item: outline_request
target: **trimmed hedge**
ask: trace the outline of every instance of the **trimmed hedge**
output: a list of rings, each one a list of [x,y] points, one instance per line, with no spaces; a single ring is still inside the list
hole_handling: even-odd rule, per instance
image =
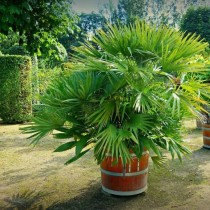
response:
[[[27,56],[25,55],[29,56],[29,52],[25,51],[27,50],[25,49],[21,46],[15,45],[11,47],[10,48],[3,51],[3,54],[16,55]]]
[[[32,112],[32,107],[31,100],[32,96],[31,85],[31,72],[32,66],[30,57],[17,55],[3,55],[5,56],[0,55],[0,118],[2,118],[5,123],[17,123],[24,122],[28,120]]]

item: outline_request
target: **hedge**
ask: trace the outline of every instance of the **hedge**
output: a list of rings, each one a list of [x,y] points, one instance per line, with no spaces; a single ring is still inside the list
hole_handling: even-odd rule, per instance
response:
[[[3,54],[14,55],[16,55],[27,56],[25,55],[29,56],[29,52],[27,52],[25,48],[21,46],[17,45],[15,45],[7,49],[5,49],[1,52],[3,52]]]
[[[3,122],[8,123],[19,123],[24,122],[28,120],[32,112],[32,107],[31,100],[32,96],[31,85],[31,72],[32,66],[30,57],[17,55],[0,55],[0,118],[2,118]]]

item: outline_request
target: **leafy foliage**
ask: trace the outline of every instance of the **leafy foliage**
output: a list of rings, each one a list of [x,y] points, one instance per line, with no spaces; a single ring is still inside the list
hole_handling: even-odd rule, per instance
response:
[[[140,0],[119,0],[116,6],[116,1],[112,0],[108,0],[101,9],[101,13],[107,18],[110,23],[115,23],[118,21],[128,24],[129,23],[133,23],[138,18],[143,19],[150,23],[160,26],[162,24],[177,28],[180,24],[180,20],[182,16],[186,11],[190,7],[206,6],[210,6],[210,2],[207,0],[190,0],[180,1],[152,0],[148,0],[144,1]]]
[[[192,8],[188,9],[186,13],[183,17],[181,23],[181,30],[186,32],[189,33],[195,33],[205,39],[205,41],[210,42],[210,31],[209,27],[210,21],[210,7],[200,7],[198,8]]]
[[[42,55],[38,57],[39,61],[38,66],[40,68],[50,68],[59,67],[60,65],[68,60],[68,55],[66,50],[64,46],[58,42],[57,42],[53,45],[52,45],[48,55]]]
[[[5,54],[7,54],[6,50],[7,52],[7,50],[15,45],[18,45],[19,40],[19,36],[18,33],[16,33],[10,28],[7,34],[8,35],[1,34],[0,32],[0,50]]]
[[[104,8],[101,9],[101,13],[107,18],[110,23],[115,23],[119,22],[127,24],[132,23],[133,23],[136,18],[142,18],[145,5],[145,2],[142,0],[119,0],[117,4],[117,6],[115,6],[114,1],[110,0],[108,2],[104,4]]]
[[[143,0],[119,0],[118,6],[118,10],[115,13],[115,18],[122,21],[128,23],[126,24],[133,23],[136,17],[142,18],[143,14],[144,2]],[[116,20],[115,21],[116,23]]]
[[[9,48],[4,50],[4,54],[15,55],[23,55],[21,56],[28,55],[29,57],[29,52],[27,52],[25,48],[23,46],[15,45],[13,46],[12,46]]]
[[[57,0],[46,0],[42,1],[26,0],[20,1],[6,0],[2,0],[0,7],[0,14],[1,18],[0,23],[0,33],[7,35],[11,28],[14,32],[18,32],[19,38],[19,45],[23,45],[25,41],[27,46],[28,51],[32,54],[37,53],[47,53],[50,49],[53,44],[57,42],[57,37],[62,34],[68,31],[72,30],[73,26],[74,26],[72,13],[70,9],[71,1],[67,0],[62,0],[58,2]]]
[[[81,43],[88,39],[90,39],[90,36],[94,35],[96,31],[100,28],[104,28],[106,22],[106,18],[102,15],[93,12],[89,14],[85,13],[80,14],[76,23],[77,27],[75,28],[73,33],[69,33],[66,35],[59,37],[59,42],[62,43],[67,50],[67,52],[72,54],[74,51],[74,47],[78,47],[81,46]]]
[[[85,33],[89,32],[93,32],[97,29],[102,28],[105,24],[106,20],[105,17],[99,14],[97,14],[93,12],[89,14],[84,13],[80,14],[80,17],[79,15],[80,20],[78,25]]]
[[[0,82],[0,116],[4,122],[10,123],[23,122],[29,119],[31,112],[31,96],[32,98],[31,91],[31,61],[30,57],[22,56],[14,56],[4,55],[0,57],[0,75],[1,73]]]
[[[64,73],[62,69],[58,67],[53,67],[55,68],[39,68],[39,71],[37,73],[38,87],[39,91],[38,93],[34,93],[33,98],[35,100],[40,101],[40,99],[46,90],[49,84],[54,80],[55,80],[60,77]],[[32,86],[35,81],[35,75],[32,75]]]
[[[55,138],[68,139],[66,143],[60,146],[56,151],[63,151],[68,149],[75,148],[75,156],[65,163],[67,164],[79,158],[94,147],[94,156],[99,164],[108,153],[117,158],[121,157],[124,164],[131,161],[131,150],[140,158],[145,149],[149,150],[155,154],[154,161],[160,164],[163,159],[162,149],[169,151],[174,159],[176,154],[181,161],[182,154],[190,153],[188,149],[182,145],[180,130],[182,117],[189,113],[199,116],[203,104],[208,103],[201,97],[210,94],[209,87],[194,78],[192,72],[204,72],[204,64],[198,64],[190,61],[193,56],[202,52],[208,45],[194,36],[185,37],[183,33],[163,26],[159,28],[153,27],[138,21],[129,26],[109,25],[106,32],[102,30],[93,38],[93,43],[88,41],[76,50],[77,54],[74,58],[73,73],[53,82],[43,97],[42,101],[45,105],[44,109],[34,121],[30,127],[22,129],[28,133],[32,133],[35,144],[44,136],[54,131],[60,131],[52,133]]]
[[[194,57],[191,62],[198,63],[202,63],[206,65],[210,65],[210,57],[208,55],[204,55],[206,54],[206,52],[201,55],[198,55],[194,56]],[[210,79],[210,72],[208,71],[204,71],[206,72],[196,73],[195,76],[199,79],[206,83],[209,83]]]

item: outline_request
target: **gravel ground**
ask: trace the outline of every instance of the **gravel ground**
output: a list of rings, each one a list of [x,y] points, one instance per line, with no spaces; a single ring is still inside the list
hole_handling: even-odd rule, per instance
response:
[[[162,169],[156,169],[150,164],[148,187],[147,192],[137,196],[127,197],[122,197],[112,196],[105,194],[101,191],[100,174],[99,167],[95,162],[92,153],[87,154],[84,158],[66,167],[63,163],[75,152],[73,150],[62,153],[55,153],[51,152],[61,143],[49,136],[35,147],[29,145],[30,141],[27,139],[27,135],[23,135],[18,129],[25,125],[6,125],[0,124],[0,209],[11,210],[15,209],[22,210],[30,209],[69,210],[101,210],[105,209],[136,210],[148,210],[153,209],[160,210],[164,209],[187,210],[210,210],[210,204],[209,200],[210,190],[210,150],[202,149],[202,136],[201,131],[194,129],[195,121],[188,121],[188,134],[184,134],[185,144],[191,148],[193,154],[183,159],[182,164],[177,160],[172,161],[168,159],[166,167]]]

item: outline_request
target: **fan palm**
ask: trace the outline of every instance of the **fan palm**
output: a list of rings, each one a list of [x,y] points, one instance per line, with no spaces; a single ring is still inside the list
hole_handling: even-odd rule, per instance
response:
[[[33,124],[24,129],[24,133],[32,133],[33,143],[36,143],[47,134],[52,133],[55,138],[62,139],[68,139],[68,141],[60,146],[54,151],[59,152],[75,148],[75,156],[69,159],[66,164],[73,162],[93,148],[95,158],[99,164],[109,154],[118,160],[119,156],[124,164],[131,160],[131,151],[140,157],[145,149],[150,150],[155,154],[154,161],[163,156],[162,149],[170,152],[173,158],[176,154],[180,160],[182,155],[190,152],[181,142],[180,128],[182,118],[189,113],[199,117],[202,106],[207,103],[202,97],[207,97],[210,91],[207,85],[199,81],[193,76],[193,72],[205,71],[203,64],[190,62],[193,56],[200,53],[208,46],[203,41],[193,35],[186,36],[181,32],[170,29],[164,26],[157,28],[150,26],[143,22],[137,21],[133,24],[128,26],[113,25],[107,26],[107,32],[101,30],[91,42],[87,42],[80,47],[75,49],[77,53],[73,60],[74,64],[74,71],[69,75],[54,81],[49,87],[42,99],[45,108],[33,120]]]

